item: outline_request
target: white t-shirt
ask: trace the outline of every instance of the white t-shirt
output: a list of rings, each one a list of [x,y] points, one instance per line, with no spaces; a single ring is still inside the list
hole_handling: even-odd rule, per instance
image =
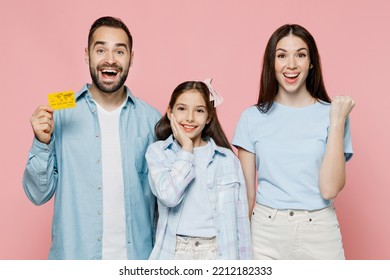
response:
[[[102,152],[102,166],[103,188],[103,228],[102,259],[127,259],[126,238],[126,227],[124,197],[124,188],[121,153],[120,136],[119,130],[120,128],[120,114],[124,104],[113,111],[107,111],[98,104],[97,105],[101,136]]]

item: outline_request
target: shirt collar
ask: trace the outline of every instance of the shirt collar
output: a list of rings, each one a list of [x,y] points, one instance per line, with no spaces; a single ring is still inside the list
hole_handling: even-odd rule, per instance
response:
[[[90,99],[92,102],[92,96],[89,90],[91,86],[91,84],[87,84],[89,83],[85,84],[79,92],[75,94],[75,97],[76,101],[83,96],[89,97],[86,99]],[[127,97],[127,101],[125,105],[125,108],[129,103],[135,107],[135,97],[127,86],[125,86],[125,89]]]

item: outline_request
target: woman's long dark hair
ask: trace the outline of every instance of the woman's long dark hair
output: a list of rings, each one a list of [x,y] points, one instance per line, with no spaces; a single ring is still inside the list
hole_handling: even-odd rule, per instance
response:
[[[327,102],[332,102],[326,91],[324,84],[321,66],[320,56],[314,39],[310,33],[302,26],[295,24],[287,24],[278,28],[271,36],[267,44],[264,55],[263,62],[262,71],[260,79],[260,87],[258,101],[256,105],[262,113],[266,113],[270,109],[274,102],[279,88],[278,82],[276,78],[275,67],[276,44],[283,38],[291,34],[300,38],[307,44],[309,52],[310,61],[313,66],[309,71],[306,81],[306,87],[313,98]]]
[[[177,86],[172,93],[171,98],[169,104],[169,108],[172,110],[179,96],[185,92],[191,90],[195,90],[199,92],[202,96],[206,104],[206,108],[210,119],[209,123],[205,125],[201,136],[203,139],[208,137],[212,138],[217,145],[232,150],[231,146],[222,128],[217,116],[216,110],[212,101],[210,101],[210,93],[208,88],[206,84],[202,82],[196,81],[186,81]],[[170,121],[168,117],[166,112],[163,117],[159,120],[155,127],[155,133],[158,140],[164,140],[168,138],[173,133],[171,128]]]

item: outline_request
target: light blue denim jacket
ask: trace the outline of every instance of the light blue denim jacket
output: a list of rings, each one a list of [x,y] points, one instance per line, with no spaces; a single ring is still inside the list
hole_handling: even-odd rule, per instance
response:
[[[209,200],[212,210],[216,229],[217,259],[251,259],[252,253],[246,187],[240,163],[238,159],[231,150],[217,146],[212,139],[208,139],[212,147],[211,152],[208,156],[207,179],[207,189]],[[157,227],[156,240],[150,259],[174,259],[175,255],[176,235],[179,222],[187,189],[195,178],[194,163],[194,154],[184,151],[171,135],[168,139],[153,143],[147,150],[146,157],[150,172],[149,177],[152,191],[158,199],[159,218]]]
[[[23,187],[28,198],[36,205],[45,204],[55,193],[54,212],[52,227],[52,244],[49,255],[49,259],[102,259],[103,215],[102,175],[100,130],[96,106],[89,91],[90,85],[86,84],[76,95],[76,108],[54,111],[55,128],[50,143],[47,145],[34,139],[29,155],[23,179]],[[127,87],[127,100],[121,112],[120,119],[120,140],[122,156],[125,204],[127,253],[128,259],[148,259],[153,246],[155,198],[151,192],[148,180],[148,168],[144,157],[147,148],[154,140],[154,125],[162,116],[157,110],[132,95]]]

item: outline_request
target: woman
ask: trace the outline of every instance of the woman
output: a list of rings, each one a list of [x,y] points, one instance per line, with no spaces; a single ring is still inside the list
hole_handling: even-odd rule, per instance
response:
[[[243,112],[237,126],[232,144],[237,147],[246,182],[251,223],[253,254],[254,259],[345,259],[339,226],[332,201],[344,187],[346,175],[345,164],[352,156],[352,149],[348,116],[354,106],[354,102],[350,97],[344,96],[335,97],[332,102],[327,94],[323,80],[319,54],[313,37],[304,27],[295,25],[282,25],[271,36],[265,50],[258,103]]]

